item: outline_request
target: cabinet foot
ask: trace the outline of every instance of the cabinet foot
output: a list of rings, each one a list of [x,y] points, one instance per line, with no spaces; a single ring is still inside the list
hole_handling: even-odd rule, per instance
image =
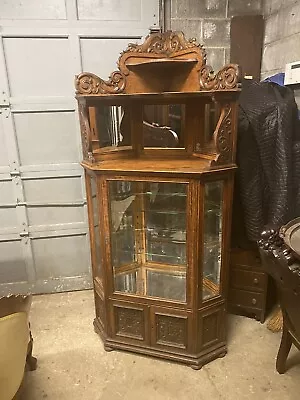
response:
[[[222,358],[226,356],[227,352],[228,351],[225,351],[221,353],[218,355],[218,358]]]
[[[194,370],[201,370],[202,369],[202,365],[190,365],[190,367]]]
[[[106,352],[110,352],[114,350],[112,347],[105,345],[104,344],[104,349]]]

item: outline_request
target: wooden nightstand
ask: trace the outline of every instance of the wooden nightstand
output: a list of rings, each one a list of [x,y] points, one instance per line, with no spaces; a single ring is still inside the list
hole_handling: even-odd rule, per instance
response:
[[[271,279],[262,269],[260,256],[257,249],[250,250],[236,249],[231,249],[230,262],[229,284],[228,303],[228,309],[231,313],[248,316],[256,319],[263,323],[265,320],[267,313],[275,302],[275,292],[273,283]]]

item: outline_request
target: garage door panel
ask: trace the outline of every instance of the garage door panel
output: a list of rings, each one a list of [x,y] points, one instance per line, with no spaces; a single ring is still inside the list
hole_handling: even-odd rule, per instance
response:
[[[93,72],[105,79],[117,68],[116,61],[129,42],[139,42],[141,37],[148,34],[150,26],[158,25],[158,0],[0,0],[0,35],[4,46],[0,46],[0,150],[0,294],[14,291],[41,293],[91,288],[89,240],[83,169],[79,165],[82,157],[79,121],[75,98],[74,75],[83,70]]]
[[[84,274],[89,275],[89,259],[86,242],[86,235],[79,235],[75,236],[54,237],[33,239],[32,244],[34,260],[36,266],[43,265],[43,268],[37,268],[37,280],[46,279],[57,279],[61,277],[73,277]]]
[[[0,207],[0,232],[3,231],[8,231],[15,230],[19,225],[19,224],[16,211],[16,207],[6,207],[4,208]]]
[[[141,20],[142,8],[142,0],[101,0],[103,1],[95,0],[77,0],[78,20],[98,20],[105,21],[103,20],[114,21],[137,21]]]
[[[66,9],[64,0],[1,0],[0,3],[0,13],[1,19],[66,19]]]
[[[51,225],[59,224],[59,225],[76,223],[80,222],[84,223],[85,219],[83,206],[60,206],[28,206],[27,212],[28,218],[28,222],[29,226],[45,226],[45,230]]]
[[[83,71],[93,72],[99,75],[102,79],[107,79],[112,72],[117,69],[117,61],[121,52],[127,47],[129,42],[128,38],[81,38],[80,41],[81,51],[82,65]],[[136,40],[132,39],[131,41],[138,41],[138,36]],[[105,57],[102,55],[105,54]]]
[[[15,203],[15,200],[14,187],[11,180],[7,180],[1,181],[1,176],[0,178],[0,205],[13,204]],[[0,226],[1,224],[1,218],[0,220]],[[1,143],[0,145],[1,147]]]
[[[82,178],[79,176],[72,177],[64,177],[66,178],[58,177],[56,178],[27,179],[23,181],[25,197],[26,202],[45,204],[50,203],[59,203],[78,202],[82,201],[83,197],[82,184]]]
[[[75,133],[76,131],[75,112],[50,112],[14,113],[14,120],[16,133],[18,142],[18,146],[20,161],[22,165],[51,164],[70,163],[79,161],[78,139]]]
[[[3,126],[2,125],[2,121],[0,117],[0,168],[5,166],[5,167],[9,164],[7,147],[6,140],[4,134]]]
[[[14,282],[18,282],[27,281],[27,273],[21,246],[21,241],[10,241],[6,242],[0,242],[0,252],[1,256],[0,265],[0,284]]]
[[[5,58],[11,95],[16,97],[21,96],[70,96],[73,91],[73,72],[71,66],[71,52],[68,38],[36,38],[4,37],[3,40]]]

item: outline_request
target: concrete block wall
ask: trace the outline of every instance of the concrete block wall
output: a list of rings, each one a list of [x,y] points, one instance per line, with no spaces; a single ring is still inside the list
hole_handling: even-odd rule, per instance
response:
[[[180,30],[184,32],[187,38],[197,37],[198,42],[204,45],[207,52],[207,61],[217,72],[224,64],[229,62],[230,54],[230,18],[237,15],[258,14],[262,13],[262,0],[172,0],[171,30]]]
[[[265,18],[265,39],[262,63],[262,78],[280,72],[284,72],[286,63],[296,61],[300,61],[300,0],[264,0],[263,11]]]

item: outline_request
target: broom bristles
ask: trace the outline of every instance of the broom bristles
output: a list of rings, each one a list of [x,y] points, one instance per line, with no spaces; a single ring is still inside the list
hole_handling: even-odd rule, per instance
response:
[[[283,326],[283,318],[282,313],[280,307],[278,307],[273,313],[270,319],[267,324],[267,328],[274,333],[281,331]]]

